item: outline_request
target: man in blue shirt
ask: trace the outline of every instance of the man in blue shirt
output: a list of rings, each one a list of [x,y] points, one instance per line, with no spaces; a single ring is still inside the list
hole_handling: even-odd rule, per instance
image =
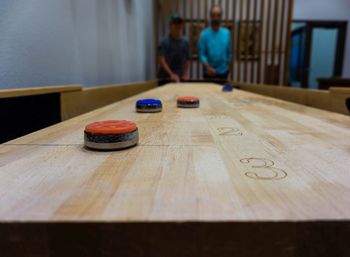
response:
[[[228,29],[221,27],[222,10],[220,5],[214,5],[210,11],[211,22],[211,26],[202,31],[198,45],[199,58],[202,63],[204,67],[204,78],[210,80],[227,80],[229,72],[229,66],[232,59],[231,32]]]

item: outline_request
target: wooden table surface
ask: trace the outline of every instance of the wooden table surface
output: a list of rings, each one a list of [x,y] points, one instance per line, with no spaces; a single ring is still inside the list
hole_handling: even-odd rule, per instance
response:
[[[287,221],[350,220],[350,117],[237,90],[224,94],[219,86],[212,84],[170,84],[94,111],[10,142],[0,145],[0,221],[41,221],[45,222],[66,221],[145,221]],[[112,152],[97,152],[83,148],[83,129],[87,123],[110,119],[126,119],[136,121],[140,134],[139,146],[127,150]],[[160,98],[163,102],[163,112],[155,114],[140,114],[135,112],[135,102],[138,98]],[[202,106],[198,109],[176,109],[176,98],[183,95],[199,96]]]

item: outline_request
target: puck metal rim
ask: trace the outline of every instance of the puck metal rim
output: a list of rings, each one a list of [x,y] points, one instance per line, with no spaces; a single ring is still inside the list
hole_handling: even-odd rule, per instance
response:
[[[84,144],[87,148],[97,150],[119,150],[138,145],[139,137],[138,129],[134,130],[134,131],[123,134],[95,134],[87,132],[84,132]],[[90,136],[93,140],[94,137],[105,137],[106,142],[97,142],[89,139]],[[117,136],[118,140],[113,141],[113,140],[108,141],[108,136],[113,137]]]

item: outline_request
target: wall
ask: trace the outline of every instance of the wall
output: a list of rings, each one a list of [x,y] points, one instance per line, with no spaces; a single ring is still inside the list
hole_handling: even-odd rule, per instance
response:
[[[346,49],[344,60],[343,77],[350,77],[350,1],[348,0],[295,0],[294,19],[319,20],[346,20],[349,22],[348,27]]]
[[[1,0],[0,13],[0,88],[11,88],[63,84],[80,84],[88,86],[139,81],[154,78],[154,70],[153,25],[152,0],[28,0]]]

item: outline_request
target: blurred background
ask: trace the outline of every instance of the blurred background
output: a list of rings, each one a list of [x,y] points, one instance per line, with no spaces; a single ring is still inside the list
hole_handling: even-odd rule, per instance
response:
[[[160,39],[167,34],[169,13],[178,12],[186,19],[185,34],[190,40],[192,48],[192,60],[191,75],[194,80],[201,79],[201,66],[197,61],[196,44],[200,30],[207,26],[209,17],[208,10],[213,2],[220,3],[224,9],[223,26],[227,26],[232,32],[234,55],[234,62],[231,68],[231,79],[235,81],[293,86],[297,87],[326,89],[328,84],[345,83],[349,84],[350,70],[350,56],[349,21],[350,0],[344,0],[203,0],[41,0],[2,0],[0,6],[0,89],[69,84],[80,84],[86,87],[110,84],[150,80],[156,78],[156,47]]]

